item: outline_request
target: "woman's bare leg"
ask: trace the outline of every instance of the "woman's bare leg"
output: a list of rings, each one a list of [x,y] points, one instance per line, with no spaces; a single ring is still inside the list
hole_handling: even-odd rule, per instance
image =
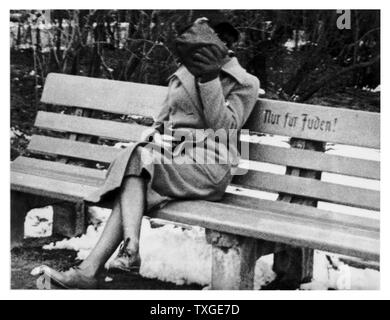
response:
[[[144,179],[139,177],[132,176],[124,179],[119,196],[115,202],[112,212],[101,236],[98,242],[88,257],[82,263],[79,267],[85,275],[95,277],[117,248],[123,239],[131,238],[128,250],[132,253],[138,253],[139,245],[140,230],[145,207],[146,183]]]
[[[79,267],[83,272],[87,276],[95,277],[100,270],[115,251],[123,239],[122,228],[122,222],[120,210],[120,202],[118,197],[114,204],[112,212],[107,222],[103,232],[98,242],[92,251],[87,258],[83,261]]]
[[[146,197],[146,188],[147,184],[144,178],[136,176],[131,176],[124,179],[122,186],[122,191],[120,195],[120,207],[123,229],[123,239],[130,239],[127,249],[130,254],[138,254],[139,248],[139,243],[142,220],[145,211]]]

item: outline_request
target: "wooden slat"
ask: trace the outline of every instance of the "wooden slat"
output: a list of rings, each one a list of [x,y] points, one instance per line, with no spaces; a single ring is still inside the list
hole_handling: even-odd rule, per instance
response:
[[[56,178],[60,180],[79,181],[80,183],[95,186],[102,184],[104,182],[106,175],[106,171],[82,167],[74,165],[51,161],[23,157],[19,157],[11,163],[11,171],[32,174],[34,175],[52,178]]]
[[[167,88],[161,86],[149,85],[118,81],[102,79],[51,73],[47,77],[41,101],[44,103],[74,107],[78,107],[120,114],[133,114],[156,118],[161,108],[167,93]]]
[[[79,181],[74,182],[44,177],[26,173],[12,171],[11,174],[11,189],[17,191],[28,193],[51,198],[68,201],[83,201],[84,198],[96,190],[96,187],[89,185],[80,184]]]
[[[301,196],[335,203],[342,204],[373,210],[380,211],[380,193],[376,191],[347,186],[310,179],[292,176],[274,174],[265,172],[253,171],[249,171],[246,175],[238,176],[233,180],[234,184],[241,185],[248,188],[257,189],[279,193],[283,193]]]
[[[380,147],[380,114],[376,113],[318,106],[313,105],[301,104],[263,99],[260,99],[250,117],[246,127],[253,131],[306,139],[337,143],[379,149]],[[308,128],[309,121],[304,121],[306,113],[308,119],[319,119],[319,126],[311,129]],[[292,119],[296,116],[296,121],[286,122],[285,119]],[[278,116],[280,121],[276,121]]]
[[[152,217],[169,220],[192,225],[198,225],[202,227],[218,231],[236,234],[247,237],[251,237],[298,246],[306,247],[374,260],[378,260],[380,254],[379,233],[369,232],[364,232],[359,229],[347,228],[343,228],[335,224],[330,225],[319,222],[314,219],[310,224],[307,219],[288,219],[288,217],[270,217],[268,211],[261,208],[255,210],[231,206],[231,207],[218,203],[212,203],[205,201],[182,201],[169,204],[157,212],[153,213]]]
[[[97,145],[81,142],[42,136],[34,135],[28,147],[29,151],[37,153],[55,155],[59,155],[73,158],[89,160],[104,163],[110,163],[117,157],[121,150],[116,148],[105,146]]]
[[[280,201],[274,201],[251,197],[243,195],[232,194],[226,193],[221,203],[237,206],[245,208],[250,208],[255,210],[260,208],[270,210],[274,214],[279,214],[291,217],[299,217],[313,220],[314,219],[324,223],[331,223],[347,227],[351,227],[359,229],[372,231],[376,232],[380,232],[380,219],[374,216],[368,217],[355,216],[326,210],[318,209],[318,208]]]
[[[250,146],[249,159],[253,161],[257,161],[276,164],[285,166],[289,166],[345,175],[378,180],[380,179],[380,162],[376,161],[360,159],[328,154],[309,150],[302,150],[294,148],[285,148],[267,145],[255,144],[251,143]],[[243,154],[243,158],[249,158],[246,156]]]
[[[376,148],[380,148],[380,115],[375,113],[310,105],[260,99],[251,116],[247,126],[254,131],[322,141]],[[157,117],[167,93],[167,88],[165,87],[109,80],[51,73],[47,78],[41,101],[45,103],[73,106],[122,114],[137,114],[146,116]],[[308,129],[307,122],[303,127],[303,114],[307,114],[310,119],[318,119],[324,123],[316,129]],[[267,110],[280,117],[278,124],[273,124],[268,121]],[[287,113],[290,118],[296,116],[297,120],[294,127],[285,126],[285,120]],[[361,128],[365,128],[364,134],[361,134]]]
[[[380,271],[380,262],[378,261],[369,261],[357,258],[346,256],[338,256],[337,258],[342,262],[352,267],[360,269],[371,269],[375,270]]]
[[[306,218],[283,216],[269,208],[263,207],[252,209],[248,206],[245,208],[224,203],[214,203],[203,201],[174,202],[152,216],[182,223],[199,225],[211,229],[273,241],[283,242],[296,245],[312,247],[323,250],[375,260],[379,259],[379,233],[349,226],[347,228],[336,221],[334,223],[324,222],[315,218],[311,220]],[[77,183],[17,172],[12,172],[11,179],[11,185],[14,190],[71,201],[80,201],[96,189],[90,186]]]
[[[39,111],[36,119],[35,126],[44,129],[63,132],[68,132],[88,135],[97,136],[104,138],[128,142],[129,141],[139,141],[142,133],[147,127],[133,123],[126,123],[82,117],[55,113]]]

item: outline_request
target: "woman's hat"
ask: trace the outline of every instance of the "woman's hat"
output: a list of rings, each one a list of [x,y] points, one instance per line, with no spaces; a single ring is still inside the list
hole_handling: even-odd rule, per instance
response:
[[[224,57],[228,54],[228,48],[224,42],[214,29],[210,27],[207,18],[199,18],[188,28],[178,36],[175,40],[175,49],[176,53],[180,59],[184,59],[192,55],[192,53],[200,48],[207,46],[214,46],[219,49],[219,50]]]
[[[240,34],[238,30],[234,27],[223,13],[219,11],[213,10],[196,10],[194,12],[193,21],[195,22],[201,20],[206,20],[211,28],[224,40],[228,37],[233,41],[231,42],[238,42]],[[180,28],[179,33],[180,34],[190,28],[192,24],[184,26],[184,28]]]

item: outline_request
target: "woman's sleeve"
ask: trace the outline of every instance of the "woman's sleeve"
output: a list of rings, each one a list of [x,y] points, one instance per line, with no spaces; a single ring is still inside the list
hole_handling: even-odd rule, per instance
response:
[[[164,123],[168,121],[169,119],[169,111],[170,113],[168,102],[168,95],[167,95],[163,103],[162,108],[154,124],[153,123],[153,128],[159,132],[161,134],[163,134],[164,128]]]
[[[206,83],[199,83],[199,89],[202,102],[205,119],[209,127],[215,130],[223,128],[227,130],[232,129],[241,129],[248,118],[254,107],[257,100],[259,89],[259,82],[256,77],[250,76],[244,84],[237,83],[231,93],[225,98],[223,94],[222,85],[220,79],[218,78]]]

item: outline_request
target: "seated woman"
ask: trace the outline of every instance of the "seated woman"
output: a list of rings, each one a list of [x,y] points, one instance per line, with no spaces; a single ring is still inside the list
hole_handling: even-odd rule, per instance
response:
[[[207,132],[222,130],[226,132],[233,130],[240,130],[250,114],[256,102],[259,89],[259,80],[245,71],[228,49],[238,38],[238,32],[229,24],[225,22],[214,27],[215,33],[205,19],[199,19],[189,28],[189,42],[184,33],[179,39],[178,52],[182,65],[170,78],[168,94],[161,112],[151,132],[140,142],[125,149],[110,167],[105,184],[86,200],[95,203],[105,200],[109,197],[114,200],[113,210],[100,239],[88,257],[77,267],[62,273],[47,267],[43,268],[41,275],[54,285],[71,289],[92,289],[98,286],[97,275],[123,240],[119,254],[109,265],[109,269],[118,269],[131,272],[138,271],[140,267],[139,243],[142,218],[146,212],[157,205],[161,206],[171,200],[184,199],[199,199],[217,201],[221,199],[232,178],[232,169],[237,166],[238,152],[226,149],[226,143],[216,142]],[[176,132],[185,132],[186,139],[163,139],[168,131],[176,137]],[[156,146],[163,149],[163,153],[156,151]],[[199,43],[192,40],[200,38]],[[191,140],[188,136],[197,138]]]

